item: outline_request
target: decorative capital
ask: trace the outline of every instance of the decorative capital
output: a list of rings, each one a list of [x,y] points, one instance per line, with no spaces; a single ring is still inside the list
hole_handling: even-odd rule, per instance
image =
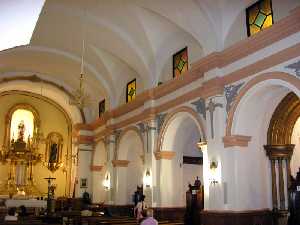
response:
[[[287,144],[285,145],[264,145],[264,147],[266,151],[266,153],[270,160],[281,159],[289,159],[292,157],[295,145],[291,144]]]
[[[158,151],[154,153],[156,160],[164,159],[169,160],[173,159],[173,157],[177,154],[173,151]]]
[[[252,137],[251,136],[237,135],[232,135],[230,136],[224,136],[223,139],[224,147],[232,147],[236,146],[243,147],[247,147],[249,142],[250,142]]]
[[[112,160],[112,163],[114,167],[127,167],[130,161],[126,160]]]
[[[103,166],[91,165],[90,168],[91,172],[92,171],[100,172],[103,168]]]

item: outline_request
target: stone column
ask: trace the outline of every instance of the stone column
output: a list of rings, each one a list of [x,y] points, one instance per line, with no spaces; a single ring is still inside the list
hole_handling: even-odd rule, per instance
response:
[[[144,167],[143,176],[147,175],[146,174],[146,171],[149,171],[152,181],[150,186],[146,186],[144,183],[143,189],[145,197],[146,195],[145,201],[148,206],[151,207],[155,206],[154,200],[153,189],[154,185],[156,185],[154,178],[154,174],[156,173],[156,169],[155,164],[154,164],[152,159],[153,153],[155,150],[155,146],[156,130],[156,126],[155,119],[153,118],[149,118],[148,120],[137,124],[143,138],[144,149],[144,153],[143,157]]]
[[[271,162],[271,166],[272,182],[272,195],[273,205],[273,209],[277,209],[278,208],[277,193],[276,176],[276,167],[275,169],[276,160],[272,159]]]
[[[283,172],[283,162],[286,161],[286,170],[290,170],[289,166],[289,162],[292,156],[294,148],[294,145],[290,144],[284,145],[266,145],[264,146],[266,153],[269,158],[271,162],[272,180],[272,194],[273,208],[276,213],[274,215],[276,219],[276,223],[279,225],[286,225],[288,216],[288,208],[286,208],[286,203],[289,200],[285,198],[284,185],[288,188],[290,176],[289,178],[289,173],[287,173],[287,177],[288,178],[284,179]],[[277,188],[276,180],[277,172],[275,168],[275,161],[278,161],[278,169],[279,183]],[[280,199],[279,204],[277,198],[278,190]]]
[[[115,202],[116,182],[116,171],[114,167],[113,166],[112,162],[115,158],[116,148],[117,139],[119,134],[113,133],[108,135],[105,138],[106,158],[106,173],[108,173],[109,174],[110,188],[111,189],[107,190],[107,203],[110,204],[114,204]]]

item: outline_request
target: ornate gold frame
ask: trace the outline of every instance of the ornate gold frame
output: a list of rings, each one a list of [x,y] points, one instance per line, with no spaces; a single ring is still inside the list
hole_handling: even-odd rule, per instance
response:
[[[52,132],[48,134],[46,140],[46,148],[44,160],[45,164],[49,170],[53,173],[54,172],[63,166],[63,154],[62,156],[63,150],[63,137],[60,133],[56,132]],[[57,146],[57,154],[55,162],[49,162],[49,158],[51,153],[52,144],[56,144]]]
[[[300,115],[300,101],[298,97],[292,92],[285,97],[283,99],[279,104],[275,110],[272,116],[269,127],[267,137],[267,145],[278,145],[291,144],[291,139],[294,126],[296,122]]]
[[[16,104],[9,109],[5,117],[5,131],[3,145],[3,150],[8,150],[7,147],[8,146],[10,145],[10,137],[11,121],[12,115],[16,110],[21,109],[27,110],[31,112],[34,116],[34,128],[35,132],[40,132],[40,118],[38,112],[34,107],[29,104],[25,103],[19,103],[17,104]]]

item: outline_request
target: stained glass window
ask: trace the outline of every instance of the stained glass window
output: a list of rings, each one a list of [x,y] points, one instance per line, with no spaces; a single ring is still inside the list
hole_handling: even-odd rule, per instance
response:
[[[186,46],[185,48],[181,50],[175,54],[173,56],[173,77],[177,77],[184,73],[188,70],[188,51]]]
[[[105,99],[99,102],[99,117],[103,116],[102,115],[105,111]]]
[[[270,27],[273,23],[273,17],[272,4],[271,0],[260,0],[252,5],[246,9],[246,14],[247,32],[248,36],[250,36],[260,31],[265,28]]]
[[[126,102],[129,102],[135,99],[136,95],[136,79],[135,79],[131,81],[127,84],[126,95]]]

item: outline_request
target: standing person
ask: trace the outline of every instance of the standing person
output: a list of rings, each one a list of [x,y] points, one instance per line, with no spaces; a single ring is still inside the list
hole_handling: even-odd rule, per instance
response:
[[[137,204],[134,209],[134,216],[136,217],[137,221],[138,221],[143,218],[142,213],[142,211],[147,209],[147,206],[145,202],[144,203],[145,198],[145,194],[144,196],[143,194],[140,200]]]
[[[146,219],[145,217],[140,224],[141,225],[158,225],[158,221],[157,220],[153,218],[153,210],[151,209],[147,209],[146,215]]]

